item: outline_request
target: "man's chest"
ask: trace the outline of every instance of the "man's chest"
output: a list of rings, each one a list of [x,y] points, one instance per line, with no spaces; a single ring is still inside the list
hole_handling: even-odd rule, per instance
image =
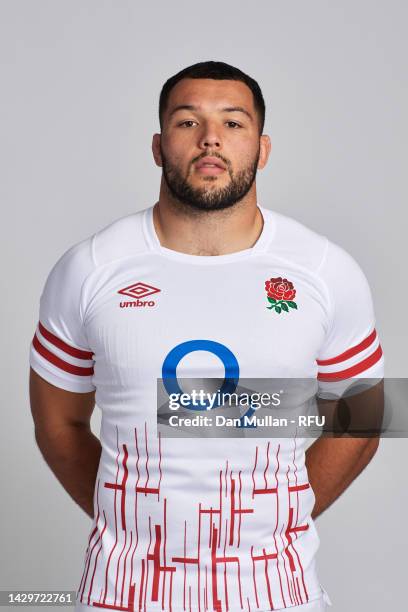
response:
[[[225,266],[154,266],[146,262],[145,266],[134,270],[130,264],[126,269],[113,267],[93,283],[92,294],[86,314],[86,327],[89,343],[94,353],[96,373],[120,381],[140,381],[149,377],[160,377],[170,355],[177,357],[177,375],[187,377],[204,376],[211,377],[224,376],[226,365],[233,362],[241,377],[313,376],[315,372],[315,359],[324,336],[327,317],[325,298],[321,288],[314,278],[303,271],[272,262],[261,265]]]

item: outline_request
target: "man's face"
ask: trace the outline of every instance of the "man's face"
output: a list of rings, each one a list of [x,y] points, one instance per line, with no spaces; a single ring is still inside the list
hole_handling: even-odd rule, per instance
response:
[[[169,190],[174,199],[197,210],[221,210],[232,206],[247,194],[255,181],[260,153],[260,143],[258,117],[254,108],[252,92],[244,83],[230,80],[195,79],[183,79],[171,90],[163,120],[163,129],[160,140],[160,153],[164,179]],[[216,158],[205,164],[205,157]],[[211,162],[219,164],[223,167],[211,165]]]

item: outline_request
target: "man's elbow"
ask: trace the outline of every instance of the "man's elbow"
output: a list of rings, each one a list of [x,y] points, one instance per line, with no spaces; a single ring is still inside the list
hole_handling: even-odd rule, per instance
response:
[[[374,437],[370,438],[367,438],[364,443],[363,452],[364,457],[366,458],[366,463],[370,462],[376,453],[379,447],[380,438],[378,437]]]

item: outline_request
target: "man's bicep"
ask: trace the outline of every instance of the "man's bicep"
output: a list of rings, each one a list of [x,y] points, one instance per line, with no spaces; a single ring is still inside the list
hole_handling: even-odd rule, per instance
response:
[[[376,439],[378,444],[378,437],[381,433],[383,427],[384,411],[384,379],[377,381],[361,378],[353,380],[353,384],[342,394],[336,399],[317,397],[319,413],[325,420],[325,431],[333,433],[337,436],[350,435],[356,438]]]
[[[38,374],[30,366],[30,376],[29,385],[31,410],[36,430],[51,433],[55,432],[62,427],[68,425],[82,425],[89,426],[92,413],[95,406],[95,391],[81,393],[71,392],[56,386],[48,382]]]

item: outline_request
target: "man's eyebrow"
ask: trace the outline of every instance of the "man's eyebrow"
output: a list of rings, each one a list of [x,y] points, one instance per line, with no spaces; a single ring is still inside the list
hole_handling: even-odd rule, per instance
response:
[[[244,108],[245,107],[236,106],[234,107],[228,107],[221,110],[224,112],[239,112],[243,113],[248,116],[251,121],[253,121],[253,118],[249,111]]]
[[[252,115],[244,107],[238,106],[234,106],[232,107],[228,107],[221,109],[221,112],[239,112],[243,113],[248,116],[251,121],[253,121]],[[172,109],[168,116],[170,117],[178,111],[183,110],[187,110],[196,111],[200,109],[193,105],[189,105],[179,105]]]

